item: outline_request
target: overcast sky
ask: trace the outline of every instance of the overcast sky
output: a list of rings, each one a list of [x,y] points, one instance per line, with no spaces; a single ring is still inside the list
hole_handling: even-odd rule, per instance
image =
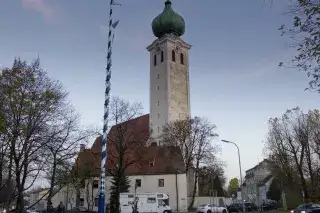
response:
[[[191,108],[193,116],[205,116],[217,125],[217,131],[222,139],[232,140],[240,146],[241,152],[243,171],[247,170],[263,159],[263,145],[268,129],[268,118],[281,115],[286,109],[298,106],[305,110],[318,108],[320,95],[305,90],[308,80],[305,74],[291,69],[277,68],[279,61],[288,60],[294,54],[278,30],[280,24],[291,23],[291,18],[282,14],[287,10],[287,1],[273,1],[273,5],[263,4],[269,0],[243,0],[239,1],[223,0],[173,0],[173,8],[186,18],[186,32],[183,39],[192,45],[190,57]],[[82,124],[102,125],[107,41],[107,30],[109,4],[108,0],[0,0],[0,66],[11,66],[14,57],[19,56],[26,60],[31,60],[39,55],[43,66],[52,78],[60,80],[70,93],[70,99],[82,116]],[[115,20],[120,19],[115,40],[112,72],[112,95],[117,95],[131,101],[135,100],[143,102],[145,113],[149,112],[149,57],[146,48],[155,38],[152,33],[151,20],[163,10],[165,0],[117,0],[124,5],[114,10]],[[218,143],[222,146],[221,158],[227,162],[226,173],[229,179],[239,175],[236,148],[231,145]]]

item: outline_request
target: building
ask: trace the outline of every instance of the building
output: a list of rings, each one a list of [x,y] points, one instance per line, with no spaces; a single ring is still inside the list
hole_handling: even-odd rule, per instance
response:
[[[171,5],[171,0],[166,0],[164,11],[152,21],[152,27],[153,33],[157,38],[146,48],[150,53],[150,126],[152,130],[152,136],[157,142],[161,144],[160,138],[163,126],[167,123],[183,118],[190,117],[189,71],[189,51],[192,46],[185,42],[181,37],[185,32],[185,22],[182,16],[173,11]]]
[[[125,134],[120,134],[124,138],[126,150],[125,156],[126,166],[125,172],[130,181],[130,192],[134,192],[135,186],[138,185],[137,192],[157,192],[169,194],[169,204],[174,211],[187,211],[187,182],[185,167],[180,148],[171,146],[146,146],[148,140],[149,128],[149,115],[144,115],[139,117],[117,125],[113,126],[110,130],[108,138],[108,149],[107,147],[108,161],[106,171],[107,174],[106,179],[105,195],[106,203],[109,203],[111,182],[112,177],[111,172],[115,170],[117,166],[119,156],[115,141],[119,136],[119,129],[125,130]],[[84,149],[79,154],[74,169],[79,171],[80,176],[86,174],[86,181],[82,183],[78,192],[73,186],[66,187],[54,196],[53,205],[56,206],[61,202],[66,203],[69,209],[77,205],[96,210],[98,202],[101,149],[101,137],[98,137],[90,149]]]
[[[109,202],[111,179],[111,173],[118,165],[119,160],[117,156],[119,153],[116,142],[119,127],[127,129],[124,141],[127,147],[126,160],[132,162],[127,167],[125,171],[130,180],[130,192],[134,192],[134,186],[138,185],[137,192],[161,192],[169,195],[169,204],[174,211],[187,212],[188,191],[191,187],[187,183],[187,177],[182,153],[179,147],[165,146],[166,144],[162,144],[160,138],[163,126],[168,123],[176,120],[190,117],[189,71],[189,51],[192,46],[185,42],[181,37],[185,32],[185,23],[184,18],[172,10],[172,4],[170,0],[166,0],[163,12],[152,20],[152,31],[156,38],[147,48],[150,54],[150,114],[144,115],[137,118],[126,121],[111,128],[108,134],[107,162],[106,191],[106,202]],[[97,210],[100,170],[101,148],[101,137],[98,137],[90,149],[83,149],[79,154],[75,167],[85,170],[86,175],[90,173],[87,180],[81,184],[81,190],[76,191],[68,186],[57,194],[53,200],[53,205],[58,205],[60,201],[67,203],[68,208],[78,205],[88,207],[92,206],[93,210]]]
[[[35,189],[29,192],[29,206],[33,206],[35,208],[39,210],[43,210],[47,208],[47,203],[46,199],[48,194],[48,188],[38,188],[40,189]]]
[[[265,159],[257,165],[250,169],[246,171],[245,180],[243,190],[244,188],[244,199],[247,201],[253,202],[257,204],[258,205],[262,203],[263,201],[267,201],[267,195],[266,195],[270,185],[272,178],[271,173],[269,167],[269,160]]]

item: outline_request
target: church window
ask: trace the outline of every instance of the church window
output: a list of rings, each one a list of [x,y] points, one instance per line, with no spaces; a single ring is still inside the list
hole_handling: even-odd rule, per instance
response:
[[[79,200],[80,202],[79,201],[79,206],[84,206],[84,198],[80,198]]]
[[[157,64],[157,55],[154,55],[154,66],[158,65]]]
[[[135,185],[138,187],[141,187],[141,179],[136,179],[135,181]]]
[[[184,64],[184,57],[183,53],[180,53],[180,60],[181,64]]]
[[[165,61],[164,60],[164,53],[165,52],[161,51],[161,62]]]
[[[175,62],[176,61],[175,58],[175,52],[176,51],[172,50],[172,61]]]
[[[158,80],[160,78],[160,74],[158,72],[157,77]]]
[[[158,179],[158,187],[164,187],[164,179]]]
[[[160,118],[160,113],[157,113],[157,117]]]
[[[160,87],[161,86],[157,86],[157,90],[159,91]]]
[[[157,101],[157,105],[159,106],[159,101]]]

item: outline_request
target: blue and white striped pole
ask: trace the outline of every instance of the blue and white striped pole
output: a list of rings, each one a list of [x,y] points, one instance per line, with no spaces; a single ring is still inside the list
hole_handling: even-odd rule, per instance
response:
[[[106,171],[107,149],[107,140],[108,118],[109,110],[110,92],[111,85],[110,81],[111,79],[112,53],[112,46],[114,35],[114,30],[120,21],[113,22],[112,19],[112,12],[113,14],[112,6],[115,5],[120,5],[116,3],[115,4],[114,0],[110,0],[109,24],[109,25],[108,40],[108,47],[107,64],[106,71],[105,88],[106,86],[105,92],[104,115],[103,133],[102,142],[101,158],[100,191],[99,196],[98,213],[104,213],[105,207],[105,181]]]

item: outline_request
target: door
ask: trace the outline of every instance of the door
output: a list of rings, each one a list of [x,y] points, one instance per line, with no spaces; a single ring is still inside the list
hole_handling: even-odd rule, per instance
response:
[[[148,199],[147,197],[147,205],[146,203],[147,207],[147,212],[157,212],[158,207],[156,198],[155,197],[153,198],[149,197]]]
[[[166,209],[167,211],[167,207],[165,203],[162,199],[158,199],[157,202],[158,200],[158,207],[157,205],[158,209],[157,212],[159,213],[163,213]]]
[[[218,213],[218,207],[214,204],[210,204],[209,206],[212,212],[213,213]]]

